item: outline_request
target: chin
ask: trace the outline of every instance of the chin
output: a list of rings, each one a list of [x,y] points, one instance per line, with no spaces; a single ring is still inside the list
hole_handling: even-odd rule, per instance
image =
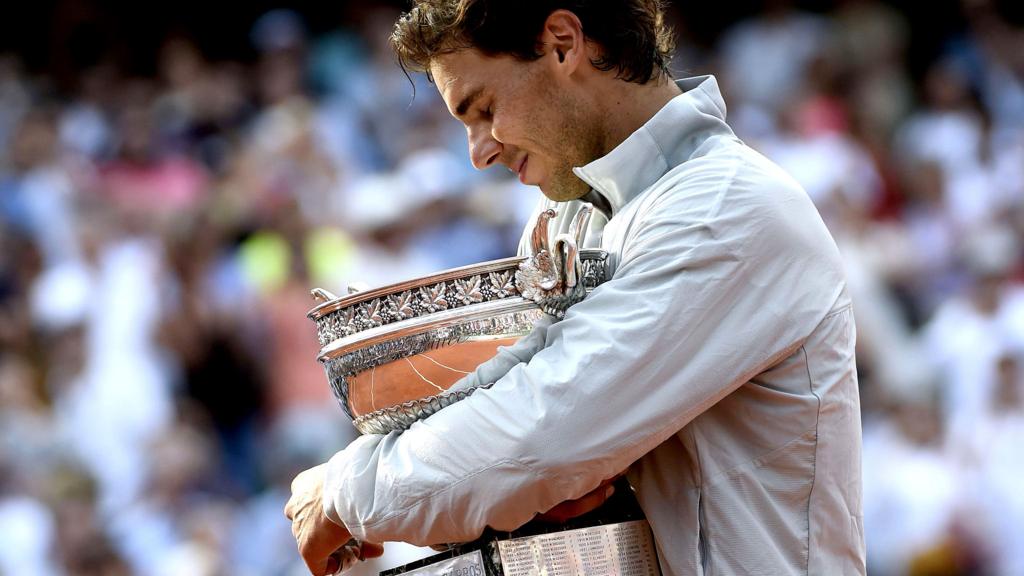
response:
[[[590,190],[589,186],[551,186],[539,185],[544,195],[551,200],[558,202],[566,202],[579,199],[586,195]]]

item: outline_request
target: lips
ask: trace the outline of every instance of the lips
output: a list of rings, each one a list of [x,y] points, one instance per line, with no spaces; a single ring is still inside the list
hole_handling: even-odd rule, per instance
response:
[[[521,183],[526,184],[525,177],[526,179],[526,168],[528,157],[529,156],[525,155],[523,157],[516,166],[516,172]]]

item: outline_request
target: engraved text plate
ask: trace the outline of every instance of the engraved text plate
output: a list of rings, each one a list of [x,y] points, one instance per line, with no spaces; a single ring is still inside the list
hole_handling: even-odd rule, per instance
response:
[[[660,571],[649,526],[646,521],[640,520],[533,536],[498,542],[504,576],[592,576],[598,574],[612,576],[658,576]]]

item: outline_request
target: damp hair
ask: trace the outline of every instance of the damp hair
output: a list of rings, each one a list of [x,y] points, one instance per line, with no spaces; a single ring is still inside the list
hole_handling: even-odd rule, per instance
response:
[[[523,61],[535,60],[543,54],[539,39],[548,15],[559,9],[571,11],[579,18],[585,37],[599,46],[599,55],[590,62],[602,71],[614,71],[618,79],[643,84],[669,73],[668,69],[674,47],[671,31],[665,22],[663,0],[529,0],[518,2],[507,0],[416,0],[409,11],[401,15],[389,40],[404,71],[429,74],[430,63],[436,56],[471,48],[489,56],[508,55]]]

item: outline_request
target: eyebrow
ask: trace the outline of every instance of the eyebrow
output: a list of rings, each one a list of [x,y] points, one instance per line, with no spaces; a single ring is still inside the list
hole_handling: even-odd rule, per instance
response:
[[[482,87],[478,87],[471,92],[461,100],[455,109],[455,116],[460,117],[464,116],[475,101],[482,95],[484,88]]]

